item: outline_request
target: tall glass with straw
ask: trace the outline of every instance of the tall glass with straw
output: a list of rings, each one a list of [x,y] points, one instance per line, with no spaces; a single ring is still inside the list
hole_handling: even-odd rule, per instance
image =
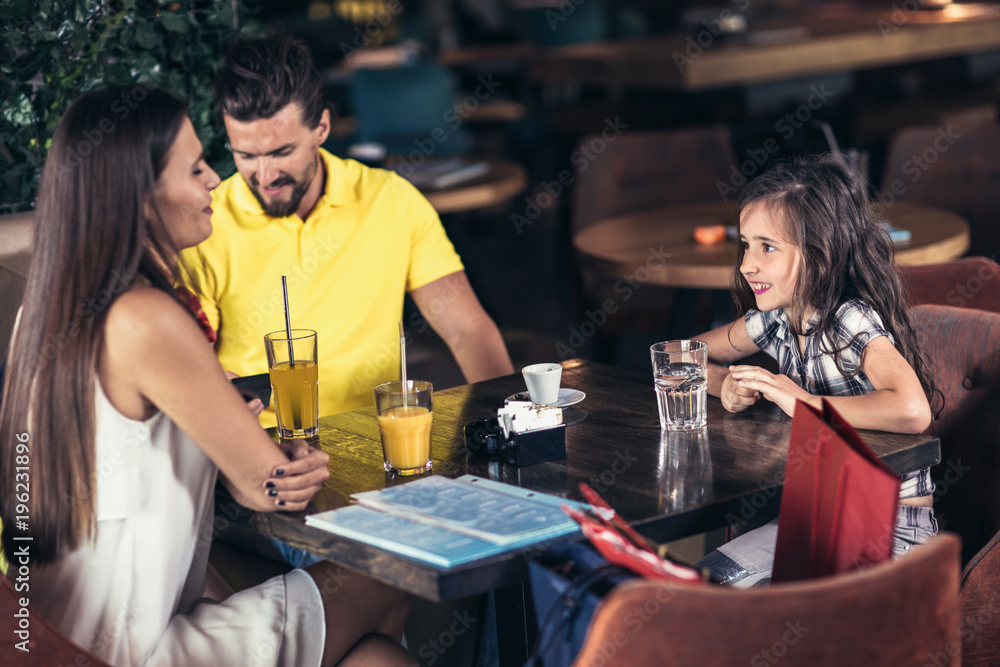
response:
[[[285,329],[266,334],[264,338],[276,417],[278,434],[283,439],[315,437],[318,433],[318,380],[317,335],[314,330],[291,328],[286,276],[282,276],[282,289],[284,300]]]
[[[400,474],[407,475],[429,471],[432,467],[431,452],[431,443],[433,412],[432,400],[433,388],[430,382],[407,379],[404,329],[401,321],[399,325],[400,357],[400,380],[381,383],[374,388],[377,415],[383,450],[383,462],[385,471],[392,475]]]

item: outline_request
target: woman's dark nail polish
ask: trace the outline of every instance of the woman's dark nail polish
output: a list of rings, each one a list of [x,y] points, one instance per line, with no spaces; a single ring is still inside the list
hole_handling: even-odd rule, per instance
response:
[[[269,496],[277,496],[278,492],[276,489],[271,489],[267,492]]]
[[[277,470],[276,468],[275,474],[279,476],[284,474],[284,469],[282,468],[278,468]]]
[[[275,483],[271,481],[267,481],[265,486],[269,489],[275,487]]]
[[[280,506],[285,506],[285,501],[283,500],[278,500],[277,503]]]

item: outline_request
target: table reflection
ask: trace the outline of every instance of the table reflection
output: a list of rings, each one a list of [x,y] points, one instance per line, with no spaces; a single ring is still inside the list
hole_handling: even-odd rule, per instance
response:
[[[668,512],[703,503],[709,499],[712,486],[713,469],[707,428],[690,431],[673,431],[661,430],[659,449],[658,479],[659,483],[659,511]]]

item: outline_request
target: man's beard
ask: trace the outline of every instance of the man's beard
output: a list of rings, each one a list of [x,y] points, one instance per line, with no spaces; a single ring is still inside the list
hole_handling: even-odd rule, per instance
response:
[[[305,194],[309,187],[309,181],[302,183],[297,182],[288,175],[277,180],[273,185],[281,186],[287,184],[293,185],[290,197],[287,201],[272,200],[266,202],[259,190],[259,183],[255,177],[251,178],[250,189],[268,216],[276,218],[283,218],[291,215],[297,211]]]
[[[266,202],[259,190],[259,182],[255,176],[251,177],[249,184],[252,192],[268,216],[276,218],[283,218],[291,215],[298,210],[304,197],[317,173],[319,157],[317,155],[311,171],[307,174],[301,183],[286,174],[272,183],[270,187],[279,187],[285,185],[291,185],[292,189],[289,199],[285,201],[274,200]]]

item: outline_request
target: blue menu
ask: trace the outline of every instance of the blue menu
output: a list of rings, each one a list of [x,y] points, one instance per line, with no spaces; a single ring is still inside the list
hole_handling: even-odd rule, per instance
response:
[[[352,496],[355,505],[306,517],[306,523],[440,568],[446,568],[500,553],[577,534],[579,530],[575,522],[558,508],[566,499],[476,477],[467,475],[456,479],[439,476],[425,477],[406,484]]]

